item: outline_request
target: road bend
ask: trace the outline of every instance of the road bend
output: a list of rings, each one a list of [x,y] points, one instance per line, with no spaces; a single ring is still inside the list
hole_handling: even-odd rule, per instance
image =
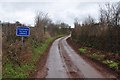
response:
[[[47,69],[47,74],[46,78],[115,78],[115,76],[111,75],[113,74],[107,73],[106,75],[102,74],[103,72],[102,70],[101,72],[96,69],[95,67],[85,60],[79,55],[70,47],[66,41],[67,38],[71,36],[65,36],[67,37],[63,37],[58,39],[54,41],[50,49],[46,65]]]

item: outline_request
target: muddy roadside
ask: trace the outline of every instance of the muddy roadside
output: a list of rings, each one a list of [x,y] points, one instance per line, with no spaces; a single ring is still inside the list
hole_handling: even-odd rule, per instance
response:
[[[87,56],[84,54],[80,54],[79,50],[78,49],[82,46],[80,45],[75,43],[70,39],[72,38],[68,38],[67,41],[70,46],[80,55],[82,56],[82,58],[88,62],[93,66],[95,66],[95,68],[99,71],[104,71],[103,74],[106,74],[106,72],[110,73],[116,76],[117,78],[118,74],[116,71],[115,71],[111,69],[107,66],[99,61],[96,60],[92,58]]]

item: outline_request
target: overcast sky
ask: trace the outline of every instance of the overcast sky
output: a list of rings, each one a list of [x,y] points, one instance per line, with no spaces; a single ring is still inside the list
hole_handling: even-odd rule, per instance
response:
[[[37,12],[39,11],[45,13],[45,14],[48,13],[48,15],[52,20],[53,22],[57,22],[59,21],[64,22],[70,25],[71,26],[73,26],[74,20],[75,18],[79,18],[80,23],[81,22],[84,21],[85,18],[89,15],[90,15],[94,18],[95,18],[97,22],[99,15],[99,4],[102,4],[106,2],[114,2],[114,1],[118,2],[120,0],[83,0],[85,1],[81,0],[16,0],[18,1],[14,0],[0,0],[0,20],[3,22],[11,22],[20,21],[22,23],[27,24],[34,25],[34,19],[36,15]]]

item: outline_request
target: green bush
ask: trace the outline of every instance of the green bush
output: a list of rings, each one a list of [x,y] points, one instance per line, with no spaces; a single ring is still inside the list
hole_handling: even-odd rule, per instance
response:
[[[81,48],[79,50],[81,53],[85,53],[87,49],[85,48]]]
[[[103,63],[108,65],[110,68],[118,70],[118,63],[114,61],[110,60],[106,60],[104,61],[103,62]]]
[[[94,53],[90,56],[93,58],[97,60],[103,60],[105,56],[103,55],[99,55],[96,53]]]

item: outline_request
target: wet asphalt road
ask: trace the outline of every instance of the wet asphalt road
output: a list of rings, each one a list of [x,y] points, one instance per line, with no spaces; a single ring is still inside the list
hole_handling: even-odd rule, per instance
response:
[[[60,39],[55,40],[50,49],[49,55],[47,60],[47,64],[48,74],[47,72],[48,76],[47,74],[46,78],[68,78],[64,65],[64,62],[63,64],[62,59],[60,55],[58,46],[59,40],[62,38],[58,38]]]
[[[66,61],[64,60],[67,60],[63,58],[66,58],[61,55],[65,55],[66,53],[67,57],[65,57],[71,59],[69,60],[71,63],[71,65],[69,65],[74,67],[73,71],[75,71],[73,72],[78,74],[78,76],[76,77],[83,78],[106,78],[106,75],[103,75],[102,72],[100,72],[94,67],[87,62],[79,55],[67,44],[66,40],[69,36],[68,37],[60,38],[54,41],[50,49],[46,65],[48,72],[47,70],[47,74],[46,78],[69,78],[72,76],[68,73],[71,72],[68,70],[70,70]],[[107,78],[112,78],[110,77],[114,78],[114,76],[109,73],[107,74]],[[59,47],[61,47],[61,51],[60,49]],[[61,45],[63,46],[58,46]]]

